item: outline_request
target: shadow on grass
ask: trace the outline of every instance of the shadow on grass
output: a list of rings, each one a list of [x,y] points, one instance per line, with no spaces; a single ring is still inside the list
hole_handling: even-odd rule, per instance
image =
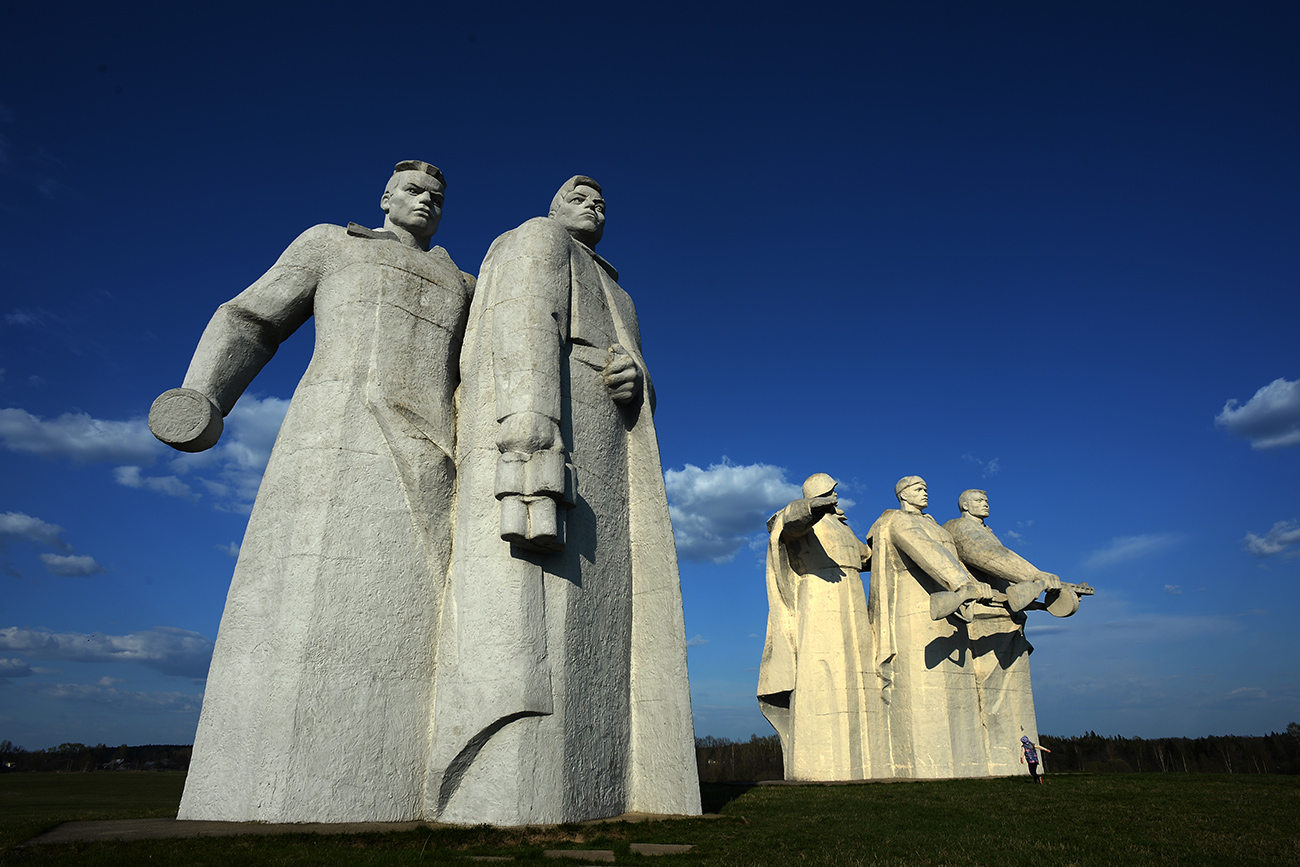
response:
[[[703,813],[714,814],[719,813],[730,803],[742,797],[758,784],[751,782],[728,782],[724,783],[701,783],[701,797]]]

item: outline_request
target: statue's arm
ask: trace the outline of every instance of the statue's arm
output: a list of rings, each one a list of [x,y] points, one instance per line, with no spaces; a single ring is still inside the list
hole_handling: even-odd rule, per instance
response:
[[[319,242],[311,229],[290,246],[271,269],[257,281],[233,299],[220,306],[203,332],[184,380],[184,387],[206,394],[225,417],[257,374],[276,352],[280,344],[299,328],[312,314],[315,290],[320,277],[318,256],[312,255]]]
[[[1042,573],[1038,569],[1018,555],[1001,544],[991,532],[975,533],[954,532],[953,536],[961,561],[965,564],[1012,583],[1019,583],[1038,579]]]
[[[954,591],[978,582],[947,547],[937,542],[922,528],[913,524],[893,527],[892,539],[896,547],[905,554],[929,576],[948,590]]]
[[[499,455],[494,494],[501,503],[501,538],[526,548],[551,552],[563,548],[565,535],[563,507],[569,505],[573,497],[561,433],[561,359],[568,326],[571,274],[567,236],[556,222],[539,218],[498,239],[485,260],[479,283],[490,288],[491,336]]]

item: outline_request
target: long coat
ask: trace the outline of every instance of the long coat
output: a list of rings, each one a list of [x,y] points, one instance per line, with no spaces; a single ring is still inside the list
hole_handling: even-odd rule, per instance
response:
[[[510,824],[575,821],[633,811],[698,815],[700,808],[686,667],[685,636],[676,556],[652,414],[653,391],[642,357],[635,309],[611,266],[549,218],[537,218],[496,239],[484,260],[462,352],[455,549],[443,614],[426,814],[441,821]],[[533,412],[557,422],[576,484],[564,550],[548,554],[529,553],[502,540],[496,485],[501,420],[517,412]],[[601,375],[613,344],[621,345],[642,371],[641,397],[626,407],[614,403]]]
[[[184,384],[208,395],[226,413],[282,341],[315,314],[316,348],[277,437],[248,525],[220,626],[179,819],[279,822],[397,821],[421,818],[437,623],[450,546],[457,359],[473,285],[440,247],[426,253],[361,227],[319,225],[299,236],[263,278],[216,311],[197,348]]]

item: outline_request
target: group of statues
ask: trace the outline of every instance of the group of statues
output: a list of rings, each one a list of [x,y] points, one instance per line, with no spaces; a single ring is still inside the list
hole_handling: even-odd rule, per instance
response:
[[[493,242],[476,280],[431,241],[442,215],[446,178],[428,162],[399,162],[382,193],[383,227],[318,225],[299,236],[261,279],[217,310],[199,342],[182,387],[160,395],[149,415],[154,434],[175,448],[196,452],[216,444],[224,417],[284,340],[314,315],[316,348],[284,420],[252,512],[221,622],[179,818],[230,821],[311,822],[432,820],[466,823],[518,824],[575,821],[629,812],[700,813],[678,569],[653,419],[654,389],[643,359],[635,309],[613,266],[595,252],[605,226],[605,200],[597,181],[577,175],[557,191],[547,216],[529,220]]]
[[[823,780],[987,776],[1019,773],[1019,738],[1038,739],[1027,660],[1032,648],[1024,636],[1025,610],[1045,610],[1058,617],[1073,615],[1090,586],[1063,583],[1057,575],[1041,571],[1002,545],[985,523],[990,506],[984,490],[966,490],[959,497],[961,516],[941,526],[926,512],[928,485],[918,476],[903,477],[894,488],[900,508],[885,510],[861,542],[848,525],[831,476],[819,472],[805,481],[801,497],[783,508],[768,523],[767,581],[769,618],[758,687],[760,708],[781,737],[786,780]],[[869,594],[862,579],[869,572]]]

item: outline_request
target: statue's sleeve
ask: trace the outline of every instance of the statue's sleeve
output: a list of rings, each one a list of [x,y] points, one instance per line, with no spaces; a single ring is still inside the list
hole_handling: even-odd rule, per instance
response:
[[[821,517],[821,514],[814,514],[809,499],[800,499],[792,502],[783,509],[782,514],[784,522],[780,536],[781,542],[788,542],[809,532]]]
[[[891,533],[893,544],[929,576],[948,590],[956,590],[975,581],[953,552],[926,532],[926,528],[913,521],[896,521]],[[936,525],[933,529],[947,533]]]
[[[184,380],[184,386],[206,394],[226,416],[252,380],[275,353],[279,345],[300,327],[312,314],[315,291],[327,258],[328,230],[335,227],[319,226],[306,232],[291,244],[272,268],[250,287],[218,308],[202,335]]]
[[[543,225],[551,220],[532,220],[500,239],[482,269],[491,280],[492,358],[498,422],[523,411],[539,414],[558,424],[561,417],[560,393],[562,345],[567,332],[571,276],[569,253],[562,227]]]
[[[1039,570],[1015,553],[1003,546],[991,530],[975,528],[971,530],[954,529],[952,533],[960,559],[964,563],[991,575],[1013,583],[1035,580],[1039,574]]]

